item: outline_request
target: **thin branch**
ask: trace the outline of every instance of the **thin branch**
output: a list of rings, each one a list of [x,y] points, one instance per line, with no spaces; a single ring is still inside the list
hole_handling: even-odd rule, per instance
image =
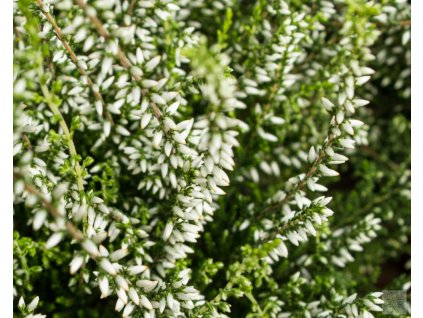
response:
[[[24,132],[22,135],[23,142],[24,141],[27,145],[28,149],[33,150],[32,144],[31,143],[28,137]]]
[[[361,148],[361,151],[365,154],[377,161],[387,165],[388,167],[394,171],[396,171],[400,169],[401,168],[400,165],[392,161],[384,160],[384,159],[380,157],[380,154],[371,148],[367,146],[365,146]]]
[[[30,270],[26,259],[23,254],[23,252],[19,245],[18,241],[15,241],[14,239],[13,244],[14,249],[16,248],[16,254],[14,250],[14,256],[15,254],[19,259],[23,268],[26,281],[29,282],[30,280]]]
[[[253,292],[248,292],[244,294],[246,295],[246,296],[250,301],[256,308],[260,317],[264,317],[264,313],[259,304],[252,293]]]
[[[88,85],[89,85],[96,99],[101,102],[104,111],[103,115],[113,124],[113,119],[110,113],[107,111],[105,102],[102,96],[99,92],[94,86],[93,82],[85,70],[80,65],[79,60],[71,47],[67,41],[65,40],[60,28],[56,22],[53,16],[48,12],[41,10],[48,21],[53,26],[56,36],[61,42],[69,54],[71,59],[77,67],[77,68],[81,75],[86,77]],[[41,9],[44,5],[43,0],[36,0],[38,5]]]
[[[222,295],[222,294],[220,291],[212,300],[207,303],[211,304],[215,304],[221,301]],[[230,280],[229,280],[226,285],[222,288],[219,290],[231,289],[233,286],[234,285],[232,281]],[[207,306],[204,306],[196,313],[197,315],[204,314],[207,310]]]
[[[84,234],[70,221],[64,217],[52,203],[47,199],[45,197],[41,192],[32,185],[26,182],[25,181],[22,175],[14,171],[13,174],[14,180],[18,180],[21,179],[24,183],[24,188],[27,192],[32,194],[39,198],[39,199],[49,213],[56,219],[65,219],[65,225],[66,229],[70,236],[74,239],[79,243],[83,243],[86,238]],[[99,257],[99,255],[93,254],[87,251],[86,251],[92,259],[97,260]]]
[[[128,8],[128,11],[127,13],[130,17],[133,13],[135,8],[136,1],[138,0],[131,0],[131,2]]]
[[[62,214],[58,210],[50,201],[46,199],[44,195],[32,185],[24,181],[24,189],[28,192],[38,197],[48,212],[56,219],[64,218]],[[84,236],[81,231],[76,228],[75,225],[68,220],[66,220],[65,223],[66,228],[69,233],[76,241],[80,242],[84,240]],[[23,180],[23,176],[18,173],[14,171],[13,173],[13,177],[15,181],[20,179]]]
[[[59,124],[63,131],[66,138],[69,150],[71,156],[76,157],[77,155],[76,149],[73,140],[72,136],[69,129],[63,116],[54,102],[53,102],[51,94],[46,85],[42,80],[43,76],[43,71],[41,67],[38,69],[38,73],[40,80],[40,86],[44,97],[46,101],[48,106],[55,116],[59,117]],[[84,191],[82,175],[81,167],[78,161],[79,160],[75,160],[75,169],[77,181],[78,191],[83,192]]]
[[[378,205],[384,203],[395,195],[399,193],[401,189],[398,188],[393,190],[374,198],[374,200],[369,201],[365,206],[360,209],[353,211],[351,211],[350,216],[350,217],[345,220],[346,224],[355,222],[360,216],[365,214],[365,213],[370,211]]]
[[[97,16],[89,12],[87,5],[85,4],[83,0],[74,0],[79,7],[84,11],[89,18],[99,34],[106,40],[110,39],[111,37],[107,30]],[[117,56],[122,66],[127,69],[133,78],[138,82],[142,80],[141,76],[131,71],[132,65],[118,44]],[[154,114],[157,119],[160,119],[162,115],[160,110],[158,106],[154,103],[150,103],[150,105]],[[142,93],[145,94],[145,91]]]
[[[405,26],[411,26],[411,20],[402,20],[401,22],[400,20],[400,25]]]
[[[291,199],[294,194],[301,190],[310,178],[314,176],[320,163],[321,163],[325,156],[325,152],[324,150],[328,147],[330,147],[334,140],[333,136],[328,139],[325,143],[325,146],[320,150],[318,158],[314,162],[308,171],[303,179],[299,182],[288,192],[283,200],[275,203],[269,206],[260,212],[259,215],[260,216],[270,211],[282,206],[284,204],[290,199]]]

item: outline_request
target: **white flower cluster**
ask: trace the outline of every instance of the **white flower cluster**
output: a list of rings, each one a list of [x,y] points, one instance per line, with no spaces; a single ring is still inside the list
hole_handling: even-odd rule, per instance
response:
[[[349,158],[335,151],[354,149],[357,142],[356,137],[356,131],[363,125],[361,121],[349,118],[358,108],[369,104],[367,100],[355,98],[354,88],[369,80],[373,71],[367,67],[358,67],[354,60],[350,69],[343,67],[338,74],[333,75],[329,80],[336,86],[339,93],[335,102],[323,97],[321,102],[325,108],[332,116],[327,137],[319,147],[311,146],[306,159],[310,166],[309,171],[290,178],[286,184],[286,190],[277,192],[268,205],[262,212],[265,224],[264,236],[268,236],[269,230],[276,227],[279,231],[283,230],[286,235],[278,237],[284,240],[288,240],[295,245],[307,240],[308,235],[316,235],[316,231],[313,225],[327,221],[327,217],[333,214],[331,210],[326,208],[315,211],[314,206],[325,207],[332,198],[323,196],[311,201],[308,197],[305,187],[312,192],[324,192],[328,189],[317,182],[322,177],[334,177],[340,174],[330,166],[344,164]],[[270,215],[273,210],[278,210],[282,212],[280,220],[266,219],[266,214]],[[287,256],[286,248],[282,242],[280,248],[274,251],[280,256]]]
[[[91,287],[99,288],[100,299],[113,298],[116,310],[124,317],[226,317],[228,296],[248,297],[258,317],[331,317],[336,313],[356,317],[373,317],[370,311],[380,311],[381,296],[378,292],[362,298],[333,290],[331,300],[324,297],[314,302],[299,302],[299,311],[293,314],[284,308],[284,295],[272,287],[270,296],[263,300],[269,313],[265,315],[251,291],[254,279],[277,284],[270,277],[278,263],[292,255],[300,245],[318,236],[322,244],[322,255],[317,261],[343,268],[354,260],[352,252],[360,252],[381,228],[381,219],[370,214],[357,223],[319,236],[335,212],[328,207],[332,200],[325,180],[339,176],[338,166],[347,162],[357,146],[368,144],[366,125],[359,119],[369,101],[359,96],[375,71],[367,65],[376,58],[370,49],[379,35],[369,18],[356,19],[348,6],[340,1],[305,1],[302,5],[289,1],[261,1],[243,6],[242,1],[132,0],[30,0],[18,0],[15,4],[14,29],[16,48],[14,128],[14,201],[30,212],[26,223],[44,240],[42,247],[52,252],[62,245],[69,258],[70,289],[83,285],[85,293],[92,294]],[[212,225],[224,199],[229,211],[233,206],[242,217],[232,227],[231,232],[252,238],[239,254],[244,258],[225,268],[228,284],[211,300],[191,280],[193,269],[191,261],[207,227]],[[289,276],[288,293],[300,294],[300,286],[314,283],[308,266],[315,261],[312,254],[306,253],[291,263],[303,268]],[[21,297],[19,308],[28,317],[45,317],[33,313],[38,303],[37,297],[27,306]],[[386,24],[393,9],[385,5],[376,20]],[[408,72],[404,72],[394,85],[397,89],[404,88]],[[364,1],[368,11],[379,8],[373,1]],[[207,29],[218,20],[220,30]],[[403,44],[410,42],[404,32]],[[387,86],[391,78],[381,79]]]
[[[18,307],[24,315],[25,318],[45,318],[46,316],[47,315],[39,314],[34,314],[34,312],[38,305],[39,301],[39,297],[37,296],[28,304],[26,304],[24,298],[20,296],[18,303]]]
[[[225,171],[234,169],[233,147],[238,145],[236,128],[243,123],[223,114],[246,106],[235,98],[236,82],[230,78],[220,80],[229,61],[227,56],[209,57],[210,63],[218,65],[210,69],[202,69],[201,61],[192,63],[193,73],[186,77],[181,65],[190,61],[182,56],[180,50],[198,43],[191,27],[180,29],[185,35],[175,42],[177,46],[173,62],[166,54],[160,55],[151,40],[163,31],[157,27],[179,9],[176,4],[168,3],[155,11],[156,17],[136,26],[136,21],[126,21],[127,26],[109,25],[110,33],[98,18],[114,9],[116,13],[127,8],[119,7],[116,1],[96,1],[92,7],[81,1],[76,1],[82,12],[69,21],[66,13],[75,9],[71,2],[49,3],[38,1],[45,20],[40,37],[49,40],[55,51],[51,61],[64,75],[77,70],[80,74],[80,80],[66,75],[60,78],[62,85],[60,93],[68,97],[60,110],[63,114],[72,112],[80,115],[80,125],[91,131],[101,131],[101,135],[91,147],[97,150],[109,137],[123,155],[118,157],[134,175],[144,175],[138,189],[147,191],[161,199],[172,197],[172,213],[161,234],[165,255],[153,261],[147,250],[156,243],[148,239],[157,221],[153,219],[146,230],[134,228],[139,220],[127,216],[117,209],[104,204],[102,199],[89,193],[84,195],[83,181],[100,170],[99,164],[79,175],[79,186],[63,183],[48,170],[46,162],[28,153],[21,164],[19,176],[33,181],[37,188],[24,189],[22,181],[18,181],[16,195],[21,195],[33,204],[38,200],[55,206],[55,222],[48,224],[53,233],[45,244],[49,250],[62,241],[68,229],[86,253],[76,252],[70,264],[70,273],[75,274],[91,257],[99,265],[99,272],[95,273],[103,298],[114,292],[118,297],[115,310],[123,311],[123,316],[129,316],[135,307],[143,307],[154,317],[154,307],[163,312],[167,306],[176,317],[181,313],[181,306],[191,310],[194,302],[202,299],[197,290],[187,285],[189,270],[180,271],[172,285],[175,295],[170,294],[164,281],[166,270],[174,268],[177,260],[194,251],[186,244],[196,242],[205,222],[212,219],[214,209],[213,196],[225,194],[220,187],[229,185],[229,179]],[[187,102],[181,94],[182,87],[192,76],[205,82],[191,89],[191,93],[202,95],[209,103],[207,114],[192,119],[175,123],[179,114],[179,107],[186,107]],[[21,134],[48,131],[50,127],[34,124],[33,119],[19,113],[22,123],[18,119],[14,122],[23,130],[15,133],[16,138],[15,155],[22,151]],[[75,168],[80,165],[66,153],[67,149],[62,147],[56,155],[54,165],[48,169],[60,170],[69,158]],[[38,231],[47,221],[46,209],[34,210],[33,228]],[[60,30],[52,14],[52,7],[61,11],[67,26]],[[120,234],[125,241],[118,250],[109,251],[104,241],[114,242]],[[137,17],[141,17],[156,4],[146,1],[138,4]],[[53,150],[46,137],[35,149],[36,154]],[[59,113],[55,107],[41,105],[41,118]],[[76,55],[68,42],[82,46],[82,52],[91,52],[87,55]],[[119,46],[137,42],[142,43],[133,53]],[[74,223],[83,220],[83,231],[79,231],[66,218],[67,214]],[[26,85],[23,78],[17,85],[16,94],[25,91]],[[105,90],[116,100],[109,105],[104,95]],[[152,274],[150,266],[143,265],[143,261],[153,263],[158,274]],[[61,125],[70,140],[69,130],[62,116]],[[137,246],[132,258],[128,255],[130,246]],[[156,302],[145,296],[153,291]],[[93,94],[95,99],[95,108],[90,103]],[[160,290],[168,295],[160,298]],[[52,187],[54,198],[49,196]],[[90,18],[95,28],[90,27]],[[47,176],[49,183],[43,182]],[[101,41],[94,40],[101,36]],[[141,280],[137,279],[142,272]]]
[[[411,38],[410,5],[408,1],[404,0],[397,0],[393,1],[388,1],[382,10],[381,14],[376,17],[377,21],[386,28],[385,35],[379,39],[381,47],[377,54],[376,63],[381,66],[376,78],[380,79],[382,86],[387,86],[391,85],[399,94],[402,98],[409,98],[411,94],[410,82],[411,68]],[[397,76],[391,76],[395,73],[392,68],[398,68]],[[396,38],[400,39],[398,42]]]

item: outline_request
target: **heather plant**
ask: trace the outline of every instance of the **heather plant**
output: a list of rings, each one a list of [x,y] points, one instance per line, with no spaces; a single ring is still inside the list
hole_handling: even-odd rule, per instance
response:
[[[383,316],[383,290],[403,291],[410,297],[410,160],[410,3],[403,0],[283,0],[273,1],[215,0],[18,0],[14,2],[14,293],[16,317],[148,317],[361,317],[366,318]],[[409,316],[409,302],[404,303],[403,313]]]

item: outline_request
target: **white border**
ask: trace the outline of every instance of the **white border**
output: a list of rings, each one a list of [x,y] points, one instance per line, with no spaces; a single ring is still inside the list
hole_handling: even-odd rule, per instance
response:
[[[0,52],[1,56],[0,61],[0,88],[1,100],[0,131],[0,203],[0,268],[0,306],[1,318],[13,317],[13,209],[13,177],[12,173],[13,165],[13,1],[9,0],[1,1],[0,20],[0,38],[1,48]]]
[[[12,193],[13,189],[12,170],[13,162],[12,151],[13,145],[12,141],[13,121],[13,32],[13,1],[5,0],[1,2],[0,19],[0,41],[1,45],[0,72],[1,115],[0,120],[0,208],[0,257],[0,310],[2,318],[13,317],[13,268],[12,264],[13,254],[13,204]],[[423,195],[423,189],[420,181],[423,177],[423,144],[422,140],[423,134],[422,114],[423,102],[422,64],[423,54],[421,39],[423,28],[423,20],[421,16],[423,12],[423,0],[413,0],[412,5],[412,143],[414,147],[412,147],[412,253],[412,317],[423,317],[423,311],[421,301],[422,297],[423,269],[422,255],[416,253],[422,250],[423,232],[419,227],[423,224],[422,202],[418,198]]]
[[[412,86],[412,163],[412,259],[412,299],[411,303],[412,307],[412,317],[423,317],[423,310],[421,300],[423,297],[422,292],[423,274],[422,270],[423,266],[422,257],[421,253],[422,249],[421,243],[423,240],[422,236],[423,232],[420,228],[422,224],[422,200],[420,199],[423,194],[423,190],[421,181],[423,177],[423,154],[422,146],[423,126],[421,122],[423,117],[422,114],[423,100],[422,95],[422,61],[423,53],[421,39],[423,28],[423,20],[421,16],[422,12],[423,4],[422,0],[413,0],[412,6]]]

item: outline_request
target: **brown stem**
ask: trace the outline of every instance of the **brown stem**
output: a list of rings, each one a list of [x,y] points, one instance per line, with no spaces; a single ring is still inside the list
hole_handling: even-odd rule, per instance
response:
[[[87,6],[83,0],[74,0],[79,7],[85,12],[100,35],[106,40],[111,38],[108,32],[102,23],[97,16],[87,12]],[[135,81],[139,82],[143,79],[137,74],[135,74],[131,71],[132,65],[120,47],[118,45],[117,56],[122,66],[128,70],[131,75],[135,80]],[[150,105],[156,118],[160,119],[162,115],[160,109],[155,103],[151,103]],[[38,0],[36,1],[42,1]]]
[[[22,134],[22,138],[23,140],[27,145],[30,150],[32,150],[32,148],[33,150],[32,145],[29,139],[26,134]]]
[[[86,77],[88,85],[89,85],[96,99],[101,102],[103,107],[104,115],[113,125],[113,119],[110,113],[106,110],[106,105],[102,96],[98,91],[98,90],[94,88],[94,84],[93,82],[85,70],[80,66],[79,61],[75,53],[67,41],[65,40],[60,28],[51,14],[42,10],[43,13],[46,18],[53,27],[55,32],[56,36],[61,42],[70,56],[71,60],[73,61],[81,75]],[[44,4],[42,0],[35,0],[41,9]]]
[[[396,163],[391,161],[383,160],[377,152],[371,148],[367,146],[365,146],[361,148],[361,151],[365,154],[379,162],[384,163],[391,169],[395,171],[397,171],[399,168],[400,170],[400,165],[396,164]]]
[[[32,185],[24,181],[23,180],[25,190],[30,193],[33,194],[39,198],[44,206],[51,215],[56,219],[63,218],[63,216],[58,210],[50,201],[46,199],[44,195]],[[65,224],[66,228],[69,233],[75,240],[79,242],[83,241],[84,237],[81,231],[78,230],[73,223],[66,219]],[[15,181],[24,178],[20,174],[14,171],[13,173],[13,177]]]
[[[128,8],[128,11],[127,13],[130,17],[133,13],[135,8],[136,1],[138,0],[131,0],[131,2]]]
[[[387,200],[392,197],[399,192],[399,189],[395,189],[391,191],[381,195],[382,196],[377,197],[373,200],[368,202],[365,206],[358,210],[354,211],[354,213],[351,213],[349,218],[344,222],[346,223],[353,222],[358,219],[359,219],[361,215],[365,213],[370,211],[373,208],[379,204],[383,203]]]
[[[411,24],[411,20],[402,20],[401,22],[400,20],[400,25],[405,26],[410,26]]]
[[[302,189],[306,183],[308,179],[312,177],[316,172],[319,165],[322,161],[325,156],[325,154],[324,149],[328,147],[333,143],[334,139],[335,138],[331,137],[325,142],[325,147],[320,150],[318,158],[315,161],[308,171],[305,177],[299,182],[290,190],[282,201],[274,203],[266,208],[260,213],[259,213],[258,217],[270,211],[282,206],[284,204],[298,191]]]

